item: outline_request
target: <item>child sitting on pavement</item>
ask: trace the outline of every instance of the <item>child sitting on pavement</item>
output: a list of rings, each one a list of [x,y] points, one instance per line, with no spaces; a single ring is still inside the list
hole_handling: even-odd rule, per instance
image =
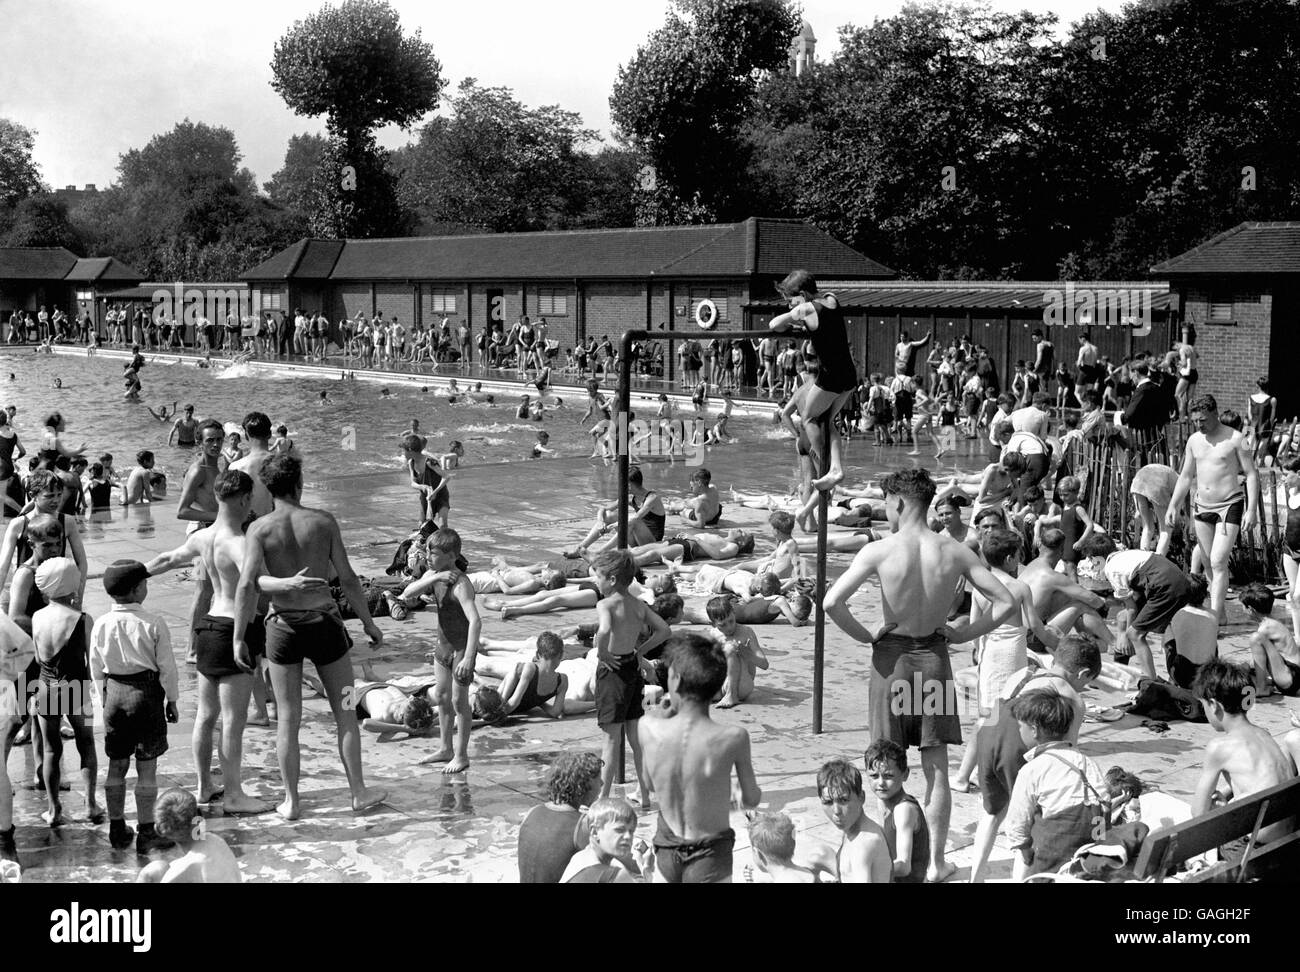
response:
[[[168,859],[153,861],[140,871],[136,883],[243,883],[237,859],[223,839],[207,830],[193,794],[181,788],[171,788],[158,796],[153,809],[158,835],[175,843],[176,853],[168,855]]]
[[[906,793],[903,788],[909,774],[906,750],[891,740],[879,739],[872,742],[864,754],[864,762],[869,780],[876,795],[879,819],[893,862],[892,874],[894,883],[923,883],[930,860],[930,837],[923,809],[916,798]]]
[[[554,884],[559,882],[574,855],[589,843],[588,827],[583,826],[581,833],[584,838],[580,847],[578,829],[589,806],[598,799],[601,776],[601,759],[591,751],[566,751],[559,754],[551,766],[547,781],[547,802],[533,807],[525,817],[520,827],[517,844],[517,858],[520,884]]]
[[[757,669],[769,669],[769,663],[754,632],[747,626],[737,621],[731,597],[714,597],[707,603],[707,612],[714,638],[722,646],[727,665],[727,676],[722,691],[713,700],[720,709],[731,708],[748,699],[752,693]]]
[[[794,863],[793,858],[796,843],[793,821],[784,813],[751,814],[749,825],[750,845],[755,867],[773,884],[811,884],[820,883],[820,872]],[[744,871],[746,882],[753,882],[753,868],[747,866]]]
[[[751,762],[749,733],[741,727],[714,723],[709,717],[709,702],[723,686],[728,668],[723,650],[713,642],[695,634],[677,634],[668,642],[668,705],[652,711],[651,717],[641,721],[638,731],[647,774],[661,805],[654,841],[658,871],[667,883],[729,883],[732,878],[732,854],[735,836],[728,816],[733,801],[745,808],[755,808],[762,797]],[[737,786],[732,786],[733,769]]]
[[[1203,769],[1194,794],[1192,809],[1195,816],[1204,815],[1216,805],[1247,796],[1295,778],[1296,772],[1290,759],[1266,729],[1253,725],[1249,719],[1249,710],[1256,698],[1251,669],[1217,659],[1202,666],[1192,687],[1212,728],[1219,734],[1206,747]],[[1262,844],[1281,839],[1294,829],[1294,819],[1273,824],[1260,830],[1257,841]],[[1240,858],[1247,842],[1234,841],[1220,849],[1221,857],[1229,861]]]
[[[1285,696],[1300,696],[1300,651],[1289,629],[1271,616],[1275,598],[1271,590],[1260,582],[1253,582],[1240,592],[1239,601],[1248,611],[1251,620],[1258,623],[1258,628],[1251,637],[1250,644],[1256,699],[1272,695],[1272,686]]]
[[[589,844],[572,857],[561,879],[561,883],[643,883],[652,880],[655,859],[646,842],[634,840],[638,817],[633,807],[624,799],[604,797],[594,801],[585,819],[589,829]]]

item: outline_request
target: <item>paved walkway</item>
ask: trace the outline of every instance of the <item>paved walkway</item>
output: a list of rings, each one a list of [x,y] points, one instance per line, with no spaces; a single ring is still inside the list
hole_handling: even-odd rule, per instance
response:
[[[470,749],[472,766],[462,781],[447,782],[435,768],[416,765],[433,748],[433,740],[382,743],[368,733],[362,743],[368,783],[388,788],[390,800],[379,811],[360,817],[351,814],[331,716],[324,700],[307,700],[302,725],[304,819],[288,824],[274,815],[211,818],[210,826],[233,846],[249,881],[514,881],[515,836],[523,815],[542,798],[547,767],[557,753],[579,747],[600,750],[600,735],[591,716],[556,721],[527,719],[474,732]],[[714,717],[749,729],[765,807],[784,810],[797,821],[800,846],[836,839],[815,797],[815,772],[824,760],[841,755],[859,762],[865,746],[866,684],[870,653],[832,628],[826,634],[825,733],[810,733],[813,629],[773,625],[757,629],[772,663],[748,703]],[[585,529],[597,494],[612,495],[612,470],[599,464],[569,461],[488,466],[463,471],[453,482],[453,524],[463,533],[470,562],[480,565],[497,552],[515,558],[558,552]],[[18,841],[28,881],[131,880],[139,866],[134,854],[111,851],[106,828],[75,822],[55,834],[39,823],[40,795],[21,789],[32,775],[30,749],[12,752],[9,768],[17,790]],[[359,574],[381,575],[414,513],[414,499],[396,476],[329,478],[308,466],[308,501],[336,512]],[[1190,796],[1210,728],[1182,723],[1157,736],[1129,716],[1114,724],[1087,723],[1081,744],[1105,768],[1117,763],[1179,796]],[[113,513],[113,523],[88,525],[87,550],[94,576],[118,556],[147,557],[178,544],[183,534],[169,506]],[[737,476],[757,488],[782,489],[789,473],[781,444],[715,450],[708,463],[724,490]],[[423,654],[432,647],[433,616],[417,614],[409,622],[378,621],[387,638],[375,661],[379,673],[428,672]],[[181,723],[170,731],[171,749],[160,761],[160,784],[196,786],[188,744],[195,706],[195,669],[182,667]],[[273,729],[248,728],[244,741],[248,790],[273,805],[281,799]],[[178,657],[183,658],[191,583],[180,572],[151,581],[148,605],[171,623]],[[978,794],[955,795],[949,858],[965,869],[980,809]],[[484,630],[489,636],[515,638],[593,618],[594,610],[505,621],[488,615]],[[1257,705],[1252,718],[1279,736],[1288,728],[1288,702],[1274,698]],[[765,513],[727,505],[723,523],[764,530]],[[878,621],[878,593],[869,586],[853,599],[854,611],[870,625]],[[1228,658],[1241,655],[1249,628],[1239,623],[1221,647]],[[860,456],[876,468],[904,464],[900,449]],[[109,606],[98,580],[90,582],[87,609],[96,617]],[[743,818],[737,812],[737,872],[749,862]],[[1009,852],[999,845],[994,854],[993,878],[1009,874]],[[70,745],[64,755],[64,775],[78,786],[75,751]],[[683,483],[690,470],[659,467],[654,474]],[[912,794],[923,795],[924,784],[913,752]],[[828,573],[833,579],[849,559],[832,555]],[[359,643],[353,658],[368,653],[355,621],[350,624]],[[1123,701],[1113,694],[1091,693],[1101,705]],[[73,792],[65,805],[75,812],[82,795]],[[640,829],[647,836],[655,821],[647,814]],[[965,654],[954,657],[954,668],[970,663]],[[950,751],[954,771],[962,752]]]

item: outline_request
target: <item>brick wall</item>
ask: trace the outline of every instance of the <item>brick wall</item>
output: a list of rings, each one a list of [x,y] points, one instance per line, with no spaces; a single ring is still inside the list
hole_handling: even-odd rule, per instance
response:
[[[642,282],[587,283],[584,288],[586,334],[598,340],[607,335],[615,344],[624,330],[645,328],[647,324],[646,317],[646,285]]]
[[[469,299],[469,304],[472,323],[476,333],[490,326],[487,302],[487,291],[498,290],[503,293],[504,303],[502,323],[506,333],[523,312],[523,295],[519,284],[510,282],[473,283]]]
[[[1272,295],[1268,292],[1250,291],[1232,293],[1234,327],[1208,323],[1210,299],[1225,300],[1228,293],[1212,288],[1187,290],[1183,292],[1184,319],[1196,326],[1199,379],[1196,392],[1214,395],[1221,409],[1231,407],[1239,411],[1244,407],[1244,399],[1255,387],[1255,379],[1266,374],[1275,382],[1281,379],[1270,359],[1272,320]]]
[[[375,302],[376,312],[382,315],[389,323],[395,314],[404,328],[409,329],[415,321],[415,299],[413,285],[402,283],[400,284],[377,284],[375,290]]]

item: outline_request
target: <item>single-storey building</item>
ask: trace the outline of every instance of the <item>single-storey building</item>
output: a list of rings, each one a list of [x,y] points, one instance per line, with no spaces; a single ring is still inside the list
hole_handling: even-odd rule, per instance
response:
[[[1300,414],[1300,384],[1284,371],[1300,359],[1300,230],[1300,222],[1244,222],[1154,267],[1152,272],[1167,278],[1176,290],[1182,319],[1195,326],[1199,362],[1198,391],[1213,394],[1222,408],[1231,407],[1245,414],[1246,399],[1259,377],[1269,377],[1282,416]]]
[[[774,293],[774,285],[792,269],[804,267],[819,277],[872,280],[892,278],[893,272],[804,221],[753,218],[726,224],[414,238],[331,241],[304,239],[241,275],[252,287],[254,309],[292,314],[295,308],[324,313],[331,321],[378,313],[408,325],[450,319],[467,322],[476,331],[497,322],[507,327],[522,315],[546,318],[551,337],[567,348],[589,335],[616,339],[626,328],[695,329],[696,307],[707,298],[717,307],[719,328],[746,327],[746,307]]]
[[[114,257],[80,258],[64,247],[44,248],[0,248],[0,320],[6,321],[14,310],[36,312],[43,306],[52,314],[58,308],[79,319],[89,310],[97,324],[102,320],[104,307],[101,297],[105,293],[139,283],[143,275]]]

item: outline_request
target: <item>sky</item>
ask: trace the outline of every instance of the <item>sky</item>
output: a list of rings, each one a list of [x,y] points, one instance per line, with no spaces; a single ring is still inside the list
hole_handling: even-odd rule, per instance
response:
[[[30,51],[33,56],[0,58],[0,115],[36,131],[36,162],[50,187],[114,182],[119,155],[170,129],[184,118],[230,128],[260,185],[280,169],[291,134],[324,131],[324,119],[295,116],[270,87],[273,45],[294,22],[321,8],[321,0],[222,0],[213,4],[154,0],[0,0],[7,50]],[[608,97],[620,67],[664,20],[668,0],[391,0],[407,32],[418,29],[433,48],[451,92],[464,77],[475,77],[485,86],[508,86],[526,106],[556,104],[580,114],[586,125],[609,136]],[[817,35],[817,58],[829,58],[838,45],[839,26],[864,24],[899,11],[904,0],[803,0],[804,15]],[[993,0],[994,8],[1057,13],[1063,27],[1095,9],[1120,10],[1120,0]],[[380,132],[379,143],[393,149],[415,136],[392,128]]]

